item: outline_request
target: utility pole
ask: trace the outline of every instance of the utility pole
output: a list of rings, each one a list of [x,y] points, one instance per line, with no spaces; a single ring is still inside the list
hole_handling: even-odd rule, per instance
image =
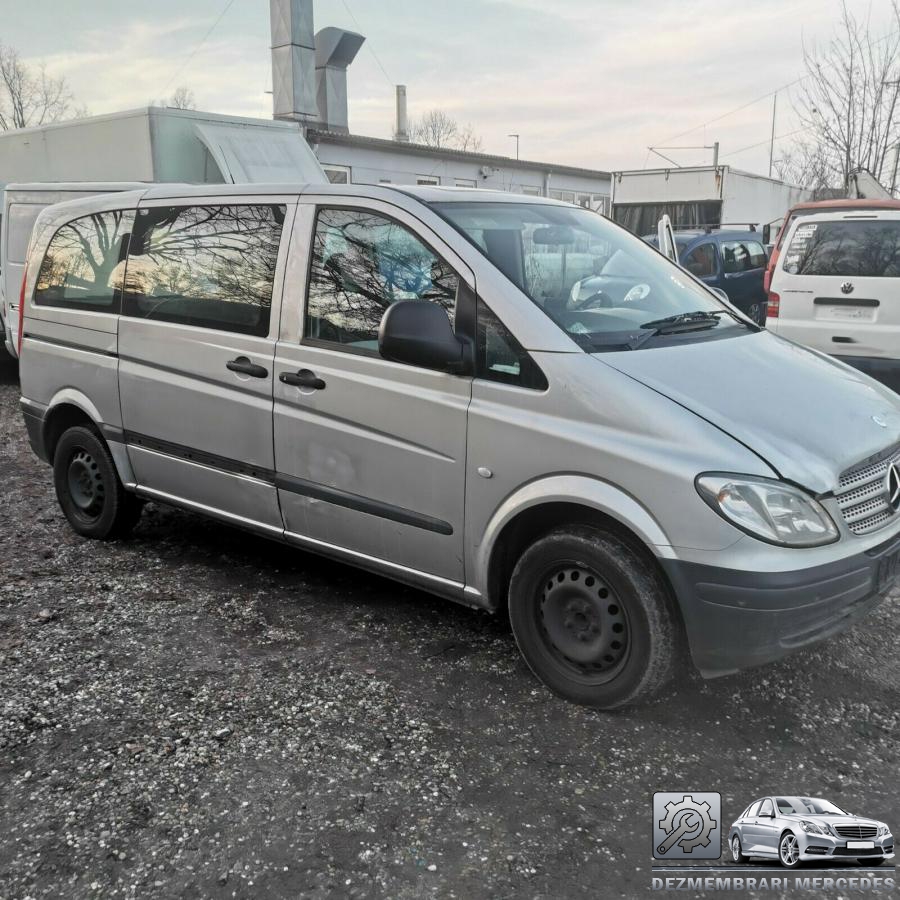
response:
[[[774,146],[776,122],[777,100],[777,90],[773,96],[772,122],[771,129],[770,148],[769,169],[768,174],[771,179],[772,176],[774,157]]]

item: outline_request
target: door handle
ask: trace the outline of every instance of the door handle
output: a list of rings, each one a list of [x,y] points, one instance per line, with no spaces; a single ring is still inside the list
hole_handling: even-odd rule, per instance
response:
[[[279,375],[279,379],[282,383],[294,386],[310,388],[316,390],[323,390],[326,386],[326,382],[309,369],[302,369],[295,373],[287,372],[283,372]]]
[[[264,378],[268,376],[268,371],[265,367],[252,363],[246,356],[240,356],[235,359],[226,362],[226,368],[231,371],[257,378]]]

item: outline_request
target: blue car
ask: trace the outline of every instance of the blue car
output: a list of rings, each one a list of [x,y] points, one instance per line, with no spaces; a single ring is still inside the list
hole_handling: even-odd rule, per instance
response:
[[[767,297],[763,287],[763,279],[767,264],[767,255],[759,231],[727,231],[710,232],[680,231],[674,234],[680,265],[711,287],[718,288],[726,294],[730,302],[760,325],[765,325]],[[649,245],[658,246],[657,235],[649,235],[643,238]]]

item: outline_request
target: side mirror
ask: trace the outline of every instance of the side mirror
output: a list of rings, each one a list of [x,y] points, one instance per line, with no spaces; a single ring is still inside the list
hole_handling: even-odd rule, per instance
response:
[[[731,302],[726,292],[720,288],[716,287],[710,287],[709,289],[718,297],[722,300],[729,303]]]
[[[471,349],[468,343],[456,336],[446,313],[438,304],[428,301],[411,300],[394,302],[382,316],[379,330],[378,345],[381,356],[392,361],[459,374],[468,374],[471,370]]]

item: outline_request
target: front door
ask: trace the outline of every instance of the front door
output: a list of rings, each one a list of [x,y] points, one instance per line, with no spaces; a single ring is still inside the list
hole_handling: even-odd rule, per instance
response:
[[[272,399],[274,340],[278,318],[273,306],[286,212],[294,210],[284,200],[238,198],[231,202],[154,202],[140,207],[128,257],[122,315],[119,321],[119,380],[124,438],[138,485],[148,495],[179,502],[241,524],[250,524],[281,534],[282,526],[275,487],[272,441]]]
[[[475,277],[447,245],[415,219],[389,203],[320,198],[303,198],[298,208],[275,366],[274,442],[278,492],[287,535],[302,544],[380,568],[397,570],[438,590],[456,591],[464,584],[463,537],[467,414],[471,393],[471,378],[386,361],[378,354],[378,331],[383,313],[393,301],[418,298],[439,304],[461,331],[460,311],[472,301]]]

